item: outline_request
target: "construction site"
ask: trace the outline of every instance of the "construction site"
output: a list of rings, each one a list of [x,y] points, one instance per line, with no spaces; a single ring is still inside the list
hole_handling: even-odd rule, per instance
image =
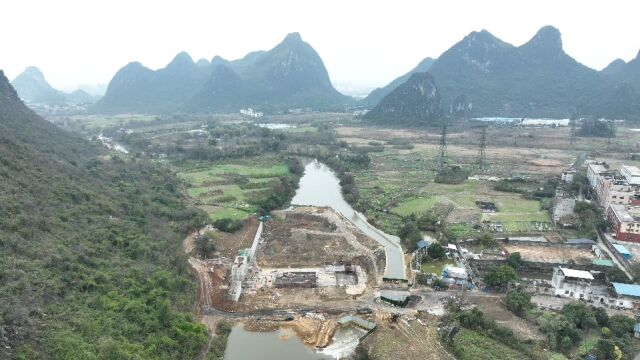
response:
[[[249,221],[235,235],[235,239],[212,228],[206,229],[202,232],[216,239],[217,249],[216,255],[210,259],[191,257],[190,262],[202,284],[202,300],[204,304],[218,309],[238,311],[257,309],[285,309],[300,306],[312,306],[315,301],[329,308],[334,301],[344,307],[344,301],[354,299],[364,294],[372,294],[371,289],[381,284],[385,266],[385,253],[383,247],[360,231],[347,219],[330,208],[299,207],[289,210],[275,212],[272,219],[265,222]],[[193,245],[187,239],[184,250],[193,252]]]

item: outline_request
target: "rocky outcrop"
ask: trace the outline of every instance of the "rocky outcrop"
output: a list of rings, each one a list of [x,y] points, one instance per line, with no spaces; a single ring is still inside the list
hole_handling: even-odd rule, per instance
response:
[[[403,84],[398,87],[382,99],[379,104],[364,116],[365,120],[372,122],[390,124],[409,124],[413,125],[430,123],[442,116],[442,111],[440,105],[440,94],[433,78],[430,74],[426,73],[415,73]]]

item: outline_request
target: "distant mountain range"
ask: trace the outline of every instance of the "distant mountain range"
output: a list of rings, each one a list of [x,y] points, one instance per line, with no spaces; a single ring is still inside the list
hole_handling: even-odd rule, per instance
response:
[[[444,108],[454,115],[479,116],[553,117],[564,117],[593,115],[614,118],[638,119],[640,115],[640,81],[640,57],[628,63],[618,59],[600,73],[579,63],[563,51],[560,32],[555,27],[547,26],[540,29],[530,41],[521,46],[517,47],[502,41],[485,30],[471,33],[444,53],[430,65],[428,72],[433,75]],[[403,75],[382,89],[390,96],[401,101],[393,91],[407,75]],[[379,95],[380,88],[370,94],[364,102],[370,106]],[[384,106],[389,107],[389,103],[385,102]],[[378,102],[383,104],[383,99]]]
[[[298,33],[291,33],[272,50],[251,52],[242,59],[231,61],[216,56],[210,63],[206,60],[201,60],[195,63],[187,53],[179,53],[175,59],[164,68],[155,71],[147,68],[139,63],[131,63],[119,70],[109,84],[106,95],[91,109],[96,112],[160,112],[169,111],[192,112],[222,112],[237,111],[243,107],[252,107],[265,111],[277,111],[300,107],[309,107],[322,110],[338,108],[354,101],[333,88],[326,69],[319,55],[308,43],[304,42]]]
[[[21,98],[30,103],[48,105],[81,104],[94,103],[96,99],[85,91],[80,89],[70,93],[65,93],[54,88],[47,82],[43,73],[37,67],[31,66],[26,68],[23,72],[14,79],[11,84],[16,90]]]

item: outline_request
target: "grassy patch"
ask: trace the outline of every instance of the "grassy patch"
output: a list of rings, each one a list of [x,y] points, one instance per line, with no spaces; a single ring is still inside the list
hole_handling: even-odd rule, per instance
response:
[[[301,127],[293,127],[281,129],[281,131],[287,132],[290,133],[314,133],[318,132],[318,128],[313,126],[305,126]]]
[[[224,218],[235,219],[244,219],[256,211],[256,207],[248,203],[248,197],[259,192],[269,191],[269,185],[276,177],[289,174],[286,164],[272,161],[243,159],[237,164],[229,164],[211,165],[206,168],[197,163],[185,164],[182,172],[177,173],[179,177],[187,183],[187,194],[196,200],[197,204],[207,211],[211,219],[216,220]],[[243,176],[252,184],[259,184],[254,186],[241,186],[230,182],[229,175]]]
[[[398,206],[392,209],[393,214],[394,213],[402,216],[406,216],[412,214],[418,214],[423,213],[431,208],[436,205],[439,201],[438,197],[432,196],[434,197],[419,198],[413,199],[402,203]]]
[[[457,358],[463,360],[514,360],[523,359],[525,355],[518,351],[479,333],[475,331],[463,328],[455,338],[452,346]]]
[[[423,262],[421,265],[421,271],[425,273],[433,273],[438,275],[442,275],[442,272],[444,268],[448,265],[457,266],[455,262],[451,260],[447,259],[444,260]]]
[[[494,200],[499,212],[526,213],[531,213],[540,212],[540,202],[535,200],[529,200],[520,198],[512,197],[499,197]]]
[[[448,225],[447,229],[450,236],[455,239],[465,239],[470,238],[475,236],[476,232],[470,224],[461,223],[459,224],[454,224]]]
[[[544,211],[537,211],[539,212],[523,213],[487,213],[483,214],[483,220],[487,220],[495,222],[501,222],[505,223],[510,222],[529,222],[533,221],[544,222],[550,222],[550,216],[548,212]]]
[[[226,218],[237,220],[244,219],[251,215],[251,213],[247,211],[236,208],[224,208],[224,209],[213,212],[208,215],[213,220],[217,220],[221,219]]]

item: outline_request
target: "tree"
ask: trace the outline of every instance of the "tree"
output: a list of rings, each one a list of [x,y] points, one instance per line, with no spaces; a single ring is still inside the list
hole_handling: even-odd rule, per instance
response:
[[[601,307],[599,307],[591,306],[590,308],[594,315],[598,326],[605,328],[610,332],[610,329],[606,328],[607,325],[608,327],[609,321],[609,317],[605,309]]]
[[[532,307],[531,300],[531,296],[522,289],[518,288],[509,292],[506,298],[506,307],[515,314],[519,316],[523,316],[528,309]]]
[[[633,263],[635,264],[631,265],[631,274],[633,277],[635,282],[639,282],[640,280],[640,263]],[[625,276],[625,280],[622,280],[622,282],[626,282],[627,280]],[[614,281],[619,282],[616,280],[611,280],[609,281]]]
[[[606,270],[605,272],[606,276],[610,283],[611,282],[620,282],[625,283],[629,281],[627,276],[623,271],[616,267],[615,268],[611,268]]]
[[[458,319],[463,327],[471,329],[481,329],[486,326],[486,322],[483,312],[476,308],[471,309],[473,310],[467,311],[463,311],[458,315]]]
[[[577,327],[581,329],[586,330],[597,327],[597,321],[594,312],[588,307],[583,303],[578,301],[574,301],[563,306],[561,312],[566,318],[574,323]]]
[[[215,252],[215,244],[209,236],[203,235],[197,235],[194,240],[194,247],[195,251],[199,254],[201,258],[206,259]]]
[[[416,225],[414,221],[410,220],[403,225],[404,226],[400,229],[399,236],[401,239],[403,247],[408,250],[412,250],[416,248],[418,241],[422,240],[422,236]]]
[[[633,328],[635,324],[635,320],[629,317],[622,315],[612,315],[609,320],[609,328],[612,332],[615,337],[621,337],[628,336],[633,332]]]
[[[515,270],[517,270],[521,268],[523,264],[523,261],[520,253],[519,252],[515,252],[510,254],[509,254],[507,258],[507,264]]]
[[[485,232],[481,234],[480,234],[476,239],[480,245],[484,248],[494,248],[498,245],[494,237],[491,233]]]
[[[491,287],[502,288],[506,287],[510,283],[517,279],[517,274],[513,268],[507,265],[500,265],[502,266],[493,267],[487,274],[484,278],[485,283]]]
[[[573,343],[579,339],[579,334],[574,323],[561,314],[546,313],[537,320],[543,333],[546,335],[549,342],[554,349],[562,349],[562,342],[567,336]]]
[[[431,258],[435,260],[439,260],[444,258],[445,256],[445,250],[443,246],[439,243],[432,243],[427,249],[427,255]]]

